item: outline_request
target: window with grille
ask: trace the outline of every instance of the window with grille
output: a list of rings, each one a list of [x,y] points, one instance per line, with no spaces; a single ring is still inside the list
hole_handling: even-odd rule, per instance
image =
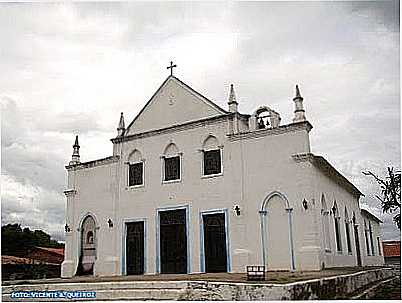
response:
[[[141,162],[139,163],[129,164],[129,186],[134,186],[143,185],[143,163]]]
[[[221,161],[221,152],[219,148],[218,150],[216,150],[204,151],[204,175],[209,175],[218,174],[222,172]]]
[[[164,158],[164,181],[179,180],[180,180],[180,156],[176,156],[174,157],[168,157]]]

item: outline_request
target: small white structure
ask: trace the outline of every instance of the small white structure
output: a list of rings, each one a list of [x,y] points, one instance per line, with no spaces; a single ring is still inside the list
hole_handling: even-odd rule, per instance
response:
[[[361,192],[322,157],[311,154],[309,136],[312,125],[307,121],[300,91],[296,88],[294,121],[282,126],[279,114],[266,106],[261,106],[251,115],[240,114],[233,85],[230,89],[227,112],[171,74],[126,129],[122,113],[113,145],[113,156],[84,163],[80,163],[78,138],[76,138],[72,160],[66,167],[68,171],[65,260],[62,265],[62,277],[88,273],[98,276],[161,273],[244,272],[247,265],[265,265],[268,270],[318,270],[331,267],[381,265],[384,261],[381,250],[380,220],[358,206]]]

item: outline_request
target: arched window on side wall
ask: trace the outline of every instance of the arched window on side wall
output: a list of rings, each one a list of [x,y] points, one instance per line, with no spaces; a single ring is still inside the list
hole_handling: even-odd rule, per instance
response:
[[[322,218],[322,223],[323,237],[324,247],[326,252],[331,252],[330,238],[329,217],[329,213],[326,202],[324,194],[322,194],[321,200],[322,206],[321,210]]]
[[[350,221],[348,215],[348,213],[345,205],[345,230],[346,234],[347,246],[348,254],[352,254],[352,249],[350,233]]]
[[[380,237],[377,237],[377,241],[378,253],[380,256],[382,255],[381,250],[381,244]]]
[[[340,217],[337,205],[335,200],[332,210],[334,217],[335,236],[337,252],[342,252],[342,245],[340,229]]]
[[[373,234],[371,222],[369,220],[369,231],[370,241],[371,253],[374,257],[375,253],[373,239]]]
[[[364,220],[364,229],[365,237],[366,247],[367,255],[370,256],[370,250],[369,239],[368,234],[369,232],[367,226],[366,220]]]

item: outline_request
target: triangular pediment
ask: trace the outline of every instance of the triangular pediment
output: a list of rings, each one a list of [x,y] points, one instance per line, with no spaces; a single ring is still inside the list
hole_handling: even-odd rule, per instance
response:
[[[197,92],[174,76],[169,76],[151,98],[128,127],[126,131],[126,135],[131,135],[182,124],[221,115],[228,113],[208,99]]]

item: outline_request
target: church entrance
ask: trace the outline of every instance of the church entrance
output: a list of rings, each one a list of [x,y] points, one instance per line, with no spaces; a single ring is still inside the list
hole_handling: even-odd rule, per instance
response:
[[[204,214],[203,217],[204,239],[204,247],[205,265],[205,269],[207,273],[219,272],[227,272],[227,253],[226,240],[225,217],[225,213],[217,213],[215,214]]]
[[[81,245],[80,256],[77,271],[77,275],[92,275],[94,270],[94,265],[96,257],[96,225],[93,217],[89,215],[83,221],[81,229]]]
[[[160,225],[160,249],[161,273],[187,273],[187,251],[186,218],[186,209],[180,209],[176,210],[159,211]]]
[[[144,273],[144,222],[142,221],[136,222],[126,223],[126,271],[127,275],[139,275]]]

